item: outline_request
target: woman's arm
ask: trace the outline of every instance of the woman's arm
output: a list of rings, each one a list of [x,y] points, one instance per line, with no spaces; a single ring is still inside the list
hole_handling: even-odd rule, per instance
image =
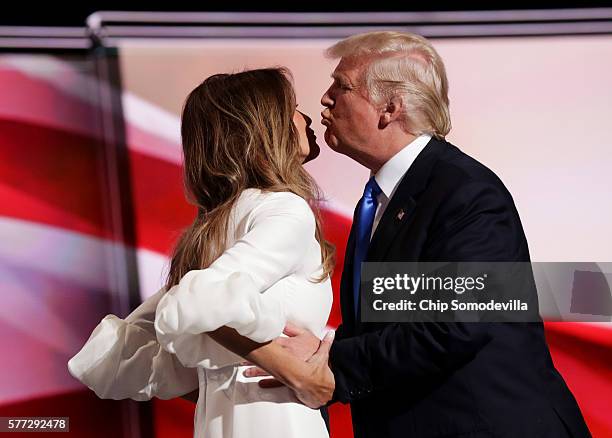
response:
[[[157,307],[155,327],[159,341],[167,351],[175,353],[184,365],[210,367],[210,354],[198,334],[207,333],[223,345],[229,347],[219,336],[231,329],[247,339],[232,338],[233,346],[230,351],[251,351],[281,334],[286,322],[283,284],[277,285],[279,281],[302,267],[305,258],[316,244],[314,215],[305,200],[291,193],[282,192],[271,194],[252,211],[247,232],[206,269],[189,271],[162,299]],[[212,333],[223,327],[219,333]]]
[[[155,294],[146,300],[123,320],[111,314],[102,319],[80,351],[68,363],[69,373],[95,392],[101,399],[120,399],[149,400],[154,396],[163,399],[176,398],[199,388],[197,369],[184,367],[175,356],[162,349],[156,338],[153,324],[156,305],[165,291],[161,289]]]

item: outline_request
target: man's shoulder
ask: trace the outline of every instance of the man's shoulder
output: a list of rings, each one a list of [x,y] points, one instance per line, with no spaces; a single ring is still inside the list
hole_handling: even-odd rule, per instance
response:
[[[493,187],[508,195],[510,195],[504,184],[495,172],[479,161],[461,150],[461,149],[449,142],[444,140],[436,140],[436,146],[438,150],[437,159],[435,164],[432,169],[430,176],[430,183],[439,188],[441,186],[453,191],[469,186],[486,186]]]

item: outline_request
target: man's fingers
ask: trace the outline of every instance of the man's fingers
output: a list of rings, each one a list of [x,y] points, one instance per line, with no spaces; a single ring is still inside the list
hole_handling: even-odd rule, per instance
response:
[[[330,349],[335,335],[335,331],[331,330],[326,333],[326,334],[320,344],[318,349],[308,361],[309,363],[314,361],[321,360],[327,361],[329,354]]]
[[[242,366],[254,366],[254,364],[252,362],[248,361],[245,360],[245,361],[240,362],[239,365]]]
[[[263,388],[274,388],[284,386],[281,382],[274,378],[270,378],[268,379],[263,379],[258,382],[259,386]]]
[[[270,374],[266,371],[258,367],[253,366],[255,367],[247,368],[242,374],[246,377],[270,376]]]
[[[300,328],[297,326],[289,322],[288,321],[283,331],[284,334],[290,337],[298,336],[304,332],[304,329]]]
[[[282,337],[278,337],[272,341],[283,347],[285,347],[289,345],[288,338]]]

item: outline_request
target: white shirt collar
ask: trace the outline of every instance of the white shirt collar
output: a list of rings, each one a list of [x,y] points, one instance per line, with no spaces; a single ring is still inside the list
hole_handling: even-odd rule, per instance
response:
[[[398,152],[385,163],[374,176],[376,181],[384,194],[388,198],[392,197],[396,188],[403,176],[411,166],[419,154],[425,147],[433,136],[426,134],[422,134],[416,138]]]

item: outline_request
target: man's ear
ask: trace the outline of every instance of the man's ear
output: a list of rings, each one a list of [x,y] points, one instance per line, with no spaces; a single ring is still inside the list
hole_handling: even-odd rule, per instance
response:
[[[395,121],[400,117],[403,110],[403,100],[402,96],[397,96],[397,95],[390,98],[386,103],[381,113],[379,121],[379,128],[383,129],[391,123]]]

